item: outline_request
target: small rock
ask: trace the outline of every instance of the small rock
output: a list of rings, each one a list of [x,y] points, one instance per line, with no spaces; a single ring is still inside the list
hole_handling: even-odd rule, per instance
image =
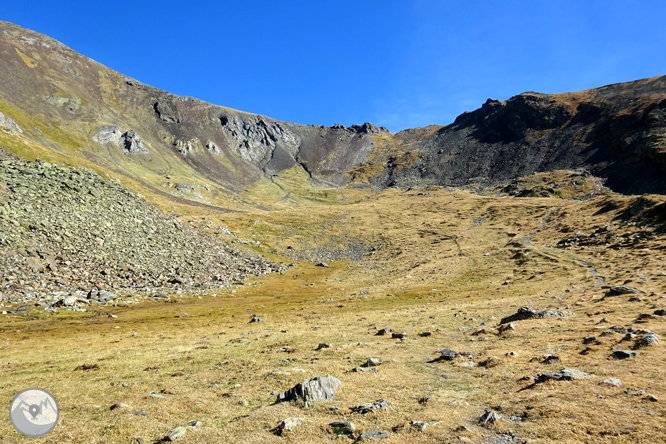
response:
[[[625,285],[621,285],[619,286],[615,286],[610,288],[605,294],[605,296],[613,296],[626,294],[641,293],[645,293],[645,292],[637,288]]]
[[[461,357],[460,353],[459,353],[447,348],[444,349],[440,351],[440,359],[450,361],[457,358]]]
[[[110,407],[110,410],[117,410],[127,408],[129,408],[129,405],[124,403],[116,403]]]
[[[645,390],[632,388],[629,388],[625,390],[625,394],[632,396],[638,396],[643,395],[648,393]]]
[[[544,382],[548,380],[567,381],[579,378],[584,378],[592,376],[592,375],[581,371],[569,368],[564,368],[556,372],[544,374],[540,374],[535,378],[535,382],[538,383]]]
[[[342,436],[351,436],[355,430],[354,424],[350,422],[334,422],[329,424],[330,428],[335,435]]]
[[[466,361],[458,364],[459,367],[472,368],[473,368],[477,365],[472,361]]]
[[[384,399],[380,399],[372,403],[368,403],[360,405],[354,407],[350,407],[350,411],[354,413],[366,414],[377,411],[381,409],[387,410],[387,411],[392,409],[392,404]]]
[[[135,411],[134,414],[136,416],[144,416],[144,417],[148,416],[148,414],[147,412],[138,410],[139,411]]]
[[[479,420],[479,425],[482,425],[490,423],[494,423],[501,418],[500,414],[493,410],[486,410]]]
[[[407,336],[405,332],[393,332],[392,334],[392,338],[395,339],[401,339],[405,338],[405,340]]]
[[[656,336],[655,334],[649,334],[641,337],[637,345],[639,347],[644,347],[659,344],[659,340]]]
[[[371,372],[378,373],[378,369],[376,368],[369,368],[361,367],[357,367],[353,369],[352,368],[352,372],[366,372],[364,373]]]
[[[365,364],[362,365],[362,367],[375,367],[380,365],[381,363],[378,359],[372,358],[368,358],[368,359]]]
[[[422,337],[428,337],[432,336],[432,333],[430,331],[427,331],[419,333],[419,336]]]
[[[170,431],[164,436],[163,441],[171,442],[185,435],[187,431],[187,427],[183,426],[180,426],[175,428]]]
[[[382,336],[390,334],[392,330],[388,328],[384,328],[377,331],[376,336]]]
[[[589,344],[595,342],[597,338],[594,336],[588,335],[590,336],[586,336],[583,340],[583,344]]]
[[[419,404],[424,405],[426,404],[434,398],[434,396],[433,395],[429,395],[424,397],[418,400]]]
[[[619,387],[622,385],[622,381],[620,379],[614,378],[609,378],[603,381],[606,384],[613,385],[617,387]]]
[[[368,432],[364,432],[359,436],[357,440],[360,441],[371,438],[375,440],[378,440],[385,439],[389,438],[389,434],[387,432],[383,431],[370,431]]]
[[[645,398],[647,401],[654,402],[658,402],[658,398],[657,398],[653,395],[649,395]]]
[[[320,343],[316,349],[314,350],[322,350],[331,348],[331,344],[329,343]]]
[[[627,359],[636,357],[639,353],[637,352],[621,350],[616,350],[611,355],[613,359]]]
[[[249,323],[264,322],[264,320],[255,315],[254,314],[249,322]]]
[[[304,420],[301,418],[288,418],[278,422],[278,426],[271,430],[272,433],[279,436],[282,436],[289,432],[293,432],[293,429],[298,426],[303,424]]]
[[[417,430],[422,432],[426,430],[429,427],[437,424],[441,422],[439,421],[424,422],[418,421],[410,421],[410,426]]]

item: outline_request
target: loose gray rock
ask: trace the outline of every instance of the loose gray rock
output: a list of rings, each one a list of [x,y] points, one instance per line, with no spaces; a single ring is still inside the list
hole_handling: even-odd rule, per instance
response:
[[[460,353],[459,353],[447,348],[446,348],[442,350],[441,350],[439,359],[444,360],[450,361],[461,357]]]
[[[441,422],[439,421],[422,422],[420,421],[410,421],[410,426],[415,429],[422,432],[426,430],[429,427],[437,424]]]
[[[653,395],[649,395],[645,398],[647,401],[654,402],[658,402],[658,398]]]
[[[592,375],[581,371],[569,368],[564,368],[556,372],[544,374],[539,374],[535,379],[535,383],[539,383],[544,382],[548,380],[567,381],[580,378],[584,378],[592,376]]]
[[[390,334],[392,330],[388,328],[385,328],[378,330],[376,334],[378,336],[382,336]]]
[[[619,387],[622,385],[622,381],[620,379],[614,378],[609,378],[603,381],[606,384],[612,385],[618,387]]]
[[[479,420],[479,425],[482,425],[490,423],[494,423],[500,419],[501,415],[495,411],[493,410],[486,410]]]
[[[378,369],[375,367],[371,368],[361,367],[357,367],[353,369],[352,368],[352,372],[366,372],[364,373],[371,372],[378,373]]]
[[[656,336],[655,334],[649,334],[641,337],[637,344],[638,347],[645,347],[654,345],[659,344],[659,340]]]
[[[331,344],[329,343],[320,343],[316,349],[314,350],[322,350],[331,348]]]
[[[458,364],[459,367],[470,368],[474,368],[476,365],[477,364],[472,361],[466,361]]]
[[[387,432],[383,431],[370,431],[368,432],[364,432],[358,437],[357,441],[361,441],[367,439],[371,439],[378,440],[385,439],[389,438],[389,434]]]
[[[355,430],[354,424],[350,422],[334,422],[329,424],[330,428],[335,435],[342,436],[351,436]]]
[[[645,293],[644,291],[631,286],[623,285],[615,286],[610,288],[605,294],[606,297],[626,294]]]
[[[523,306],[514,314],[501,319],[500,324],[505,324],[517,321],[520,321],[530,319],[541,319],[551,317],[555,317],[562,318],[574,315],[572,312],[567,310],[561,311],[552,310],[538,311],[528,306]]]
[[[278,426],[271,430],[272,433],[279,436],[282,436],[289,432],[293,432],[293,429],[298,426],[303,424],[304,420],[301,418],[288,418],[284,420],[278,422]]]
[[[367,403],[359,405],[354,407],[350,407],[350,411],[354,413],[366,414],[377,411],[381,409],[389,411],[393,407],[391,403],[383,399],[380,399],[372,403]]]
[[[368,358],[368,360],[361,366],[364,367],[375,367],[381,365],[381,363],[378,359],[372,358]]]
[[[295,401],[302,398],[305,402],[306,406],[310,406],[314,403],[334,399],[337,390],[341,384],[340,380],[331,375],[326,375],[307,380],[278,395],[276,402]]]
[[[253,316],[249,322],[250,323],[264,322],[264,320],[255,315],[253,315]]]
[[[163,437],[163,441],[171,442],[185,435],[187,431],[187,427],[183,426],[180,426],[175,428],[170,431]]]
[[[124,403],[116,403],[110,407],[110,410],[117,410],[127,408],[129,408],[129,405]]]
[[[616,350],[611,355],[613,359],[628,359],[636,357],[639,353],[637,352],[621,350]]]

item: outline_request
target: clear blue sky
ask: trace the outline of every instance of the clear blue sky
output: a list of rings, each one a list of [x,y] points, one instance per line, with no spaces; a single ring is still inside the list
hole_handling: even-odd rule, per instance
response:
[[[666,1],[555,0],[437,1],[432,0],[244,1],[53,1],[4,1],[0,18],[51,36],[79,52],[140,81],[180,95],[189,95],[220,105],[300,123],[349,125],[369,121],[396,131],[410,127],[450,123],[461,112],[478,108],[487,98],[505,99],[525,91],[564,92],[666,74]]]

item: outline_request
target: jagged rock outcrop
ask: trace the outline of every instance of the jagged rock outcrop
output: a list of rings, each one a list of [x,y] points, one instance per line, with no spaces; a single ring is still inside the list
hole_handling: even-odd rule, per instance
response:
[[[138,134],[133,130],[125,131],[121,128],[117,126],[104,126],[99,128],[98,133],[93,137],[93,141],[97,142],[104,145],[110,144],[114,144],[121,148],[125,155],[149,154],[148,150],[144,145]]]

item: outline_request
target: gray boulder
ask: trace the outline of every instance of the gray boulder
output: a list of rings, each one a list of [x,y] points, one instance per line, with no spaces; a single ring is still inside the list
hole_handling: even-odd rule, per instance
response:
[[[644,291],[631,286],[623,285],[615,286],[610,288],[605,294],[605,296],[613,296],[626,294],[645,293]]]
[[[334,399],[337,390],[341,384],[340,380],[331,375],[317,377],[298,384],[292,388],[278,395],[276,402],[295,401],[299,399],[303,399],[308,407],[317,402]]]
[[[367,439],[371,439],[378,440],[385,439],[389,438],[389,434],[387,432],[383,431],[368,431],[370,432],[365,432],[361,433],[357,440],[357,441],[361,441]]]
[[[380,399],[372,403],[367,403],[359,405],[354,407],[350,407],[351,412],[356,413],[366,414],[368,413],[375,412],[381,409],[386,410],[391,410],[393,406],[391,403],[383,399]]]
[[[564,311],[551,310],[539,311],[528,306],[523,306],[514,314],[501,319],[500,324],[505,324],[513,322],[518,321],[529,319],[541,319],[551,317],[555,317],[562,318],[574,315],[571,311],[564,310]]]
[[[535,378],[535,382],[538,383],[544,382],[548,380],[567,381],[580,378],[584,378],[592,376],[592,375],[581,371],[569,368],[564,368],[556,372],[544,374],[540,374]]]

